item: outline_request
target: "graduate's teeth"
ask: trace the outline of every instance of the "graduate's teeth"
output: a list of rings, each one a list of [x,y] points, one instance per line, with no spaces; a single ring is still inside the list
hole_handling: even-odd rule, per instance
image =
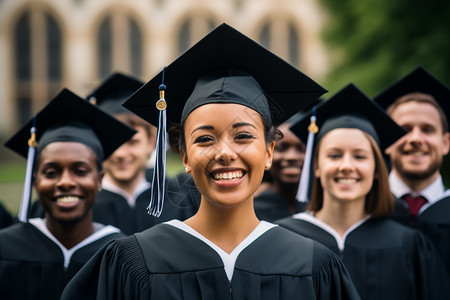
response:
[[[214,173],[213,176],[215,180],[235,180],[239,179],[243,176],[243,172],[241,171],[236,171],[234,172],[228,172],[218,173]]]
[[[356,179],[338,179],[338,182],[342,184],[352,184],[356,183]]]
[[[65,196],[67,197],[63,197],[57,198],[57,203],[63,203],[65,204],[70,203],[74,203],[78,201],[79,201],[79,197],[71,196]]]
[[[421,156],[425,154],[422,152],[413,152],[411,153],[410,154],[410,155],[415,156]]]

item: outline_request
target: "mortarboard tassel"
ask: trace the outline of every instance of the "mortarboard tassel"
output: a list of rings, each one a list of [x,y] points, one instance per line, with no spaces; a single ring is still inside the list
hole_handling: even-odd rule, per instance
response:
[[[308,133],[305,157],[304,161],[300,180],[296,197],[299,202],[307,202],[309,201],[308,197],[309,193],[310,178],[310,170],[312,158],[315,134],[318,132],[318,128],[316,124],[316,105],[312,109],[312,115],[310,119],[311,123],[308,127]]]
[[[156,106],[159,111],[159,117],[157,131],[156,154],[152,184],[151,198],[149,206],[147,207],[148,213],[156,217],[160,216],[162,212],[164,203],[165,189],[166,149],[166,110],[167,104],[165,100],[165,91],[166,87],[164,84],[165,67],[162,72],[162,82],[159,88],[160,99],[157,101]]]
[[[36,149],[38,145],[36,138],[36,118],[33,118],[33,125],[30,130],[31,136],[28,141],[29,149],[28,147],[27,162],[25,179],[22,196],[18,217],[19,221],[24,223],[28,222],[28,216],[29,208],[31,201],[32,176],[32,175]]]

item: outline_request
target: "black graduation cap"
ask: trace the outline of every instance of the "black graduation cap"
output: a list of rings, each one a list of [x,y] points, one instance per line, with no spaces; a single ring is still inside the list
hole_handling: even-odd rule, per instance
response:
[[[419,92],[431,95],[439,104],[449,120],[450,116],[450,91],[447,85],[446,85],[427,71],[422,67],[417,67],[409,73],[391,84],[375,96],[373,100],[385,109],[388,107],[399,98],[407,94],[412,93]]]
[[[282,59],[227,24],[222,24],[188,50],[143,86],[126,101],[123,105],[150,123],[158,127],[156,151],[157,150],[152,198],[149,208],[149,212],[156,216],[160,215],[163,203],[164,191],[165,150],[162,146],[165,142],[165,127],[167,122],[182,123],[190,112],[199,106],[210,103],[235,103],[247,106],[260,113],[269,125],[273,124],[278,125],[322,95],[327,91],[310,78]],[[156,102],[159,90],[161,100]],[[167,103],[164,98],[167,92]]]
[[[339,128],[354,128],[362,130],[372,136],[379,146],[382,152],[405,134],[407,132],[390,118],[382,108],[368,97],[353,84],[349,84],[338,92],[328,100],[315,107],[299,121],[290,128],[301,140],[308,140],[304,166],[299,186],[299,190],[297,199],[304,202],[307,192],[306,190],[309,186],[309,178],[313,149],[313,145],[319,141],[325,134],[334,129]],[[314,119],[316,127],[316,132],[312,132],[314,126],[309,127],[312,118]]]
[[[117,72],[112,74],[108,77],[96,88],[87,96],[87,98],[91,104],[97,105],[103,110],[111,114],[129,113],[131,112],[122,106],[123,102],[143,85],[143,82],[136,78],[130,75],[126,75],[122,73]]]
[[[198,79],[219,70],[234,69],[248,74],[256,80],[265,94],[269,96],[269,102],[274,125],[278,125],[319,97],[326,92],[324,88],[293,66],[227,24],[222,24],[189,49],[165,69],[164,83],[167,87],[167,118],[169,122],[180,123],[184,105],[193,92]],[[161,72],[143,86],[131,97],[123,105],[155,126],[158,124],[158,111],[155,107],[155,100],[158,95],[159,86],[163,81],[163,72]],[[206,96],[205,85],[206,81],[211,84],[212,80],[206,78],[205,83],[195,89],[205,88],[203,92]],[[247,99],[248,104],[255,99]]]
[[[322,98],[318,98],[316,99],[305,107],[304,109],[297,112],[287,120],[283,123],[288,124],[290,124],[290,126],[298,122],[306,116],[306,114],[310,112],[313,107],[316,107],[321,104],[324,100]]]
[[[23,195],[19,215],[19,219],[25,222],[27,221],[31,192],[31,182],[32,170],[34,162],[35,151],[39,151],[51,142],[63,141],[67,142],[71,141],[85,144],[91,148],[96,154],[99,160],[102,161],[110,155],[122,144],[131,138],[137,131],[120,122],[113,117],[94,106],[67,89],[63,89],[40,111],[13,136],[4,145],[27,159],[27,168]]]
[[[319,139],[328,132],[336,128],[354,128],[362,130],[372,135],[379,145],[382,151],[400,138],[406,132],[389,117],[381,107],[374,102],[353,84],[349,84],[338,92],[328,100],[323,102],[315,109],[316,119],[318,130],[317,136]],[[301,140],[306,139],[308,132],[307,128],[310,122],[312,110],[303,118],[290,128]]]

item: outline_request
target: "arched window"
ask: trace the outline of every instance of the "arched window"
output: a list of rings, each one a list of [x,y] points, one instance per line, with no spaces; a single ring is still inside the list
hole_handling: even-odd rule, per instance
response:
[[[22,124],[31,117],[31,115],[44,105],[58,92],[61,87],[62,75],[62,42],[61,31],[54,17],[48,13],[39,9],[30,9],[19,18],[14,29],[14,53],[15,87],[15,99],[18,122]]]
[[[98,53],[99,73],[101,78],[105,77],[111,72],[112,66],[112,36],[111,19],[112,18],[108,17],[101,23],[99,31],[98,44]]]
[[[46,47],[48,60],[48,78],[52,81],[60,81],[62,76],[61,75],[62,69],[61,65],[62,61],[61,53],[62,55],[61,42],[61,33],[54,19],[50,17],[46,17],[46,21],[47,41],[47,47]]]
[[[140,31],[136,23],[137,22],[131,21],[130,24],[130,28],[129,26],[130,33],[131,61],[131,73],[141,75],[142,73],[142,66],[143,62],[142,55],[143,51],[142,50],[143,44]]]
[[[291,64],[295,66],[299,66],[299,56],[300,46],[299,35],[296,28],[292,24],[288,24],[288,34],[289,54],[289,60]]]
[[[300,59],[299,60],[300,50],[300,41],[298,31],[293,24],[283,19],[277,19],[266,22],[261,28],[259,36],[259,41],[262,45],[288,61],[294,66],[299,67]]]
[[[135,20],[128,16],[123,14],[114,13],[109,15],[100,23],[97,40],[98,74],[98,78],[104,78],[114,71],[118,70],[132,74],[138,77],[142,76],[142,67],[143,61],[142,52],[143,44],[141,31]]]
[[[216,24],[214,20],[200,17],[196,16],[197,17],[192,17],[183,22],[179,32],[178,39],[178,49],[180,55],[184,52],[197,42],[204,36],[215,28]]]
[[[15,39],[14,47],[15,59],[16,89],[16,100],[19,124],[24,124],[31,115],[31,36],[30,17],[28,13],[22,16],[17,24],[14,35]]]

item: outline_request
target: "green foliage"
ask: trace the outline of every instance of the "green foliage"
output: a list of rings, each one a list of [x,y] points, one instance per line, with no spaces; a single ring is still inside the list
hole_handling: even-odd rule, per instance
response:
[[[345,1],[331,0],[320,0],[329,15],[329,20],[323,33],[324,39],[330,49],[337,58],[332,67],[325,86],[329,89],[328,98],[349,82],[353,82],[370,96],[374,95],[397,78],[402,76],[417,66],[421,65],[445,83],[450,83],[450,1],[440,0],[421,1],[417,0],[349,0]]]
[[[22,181],[25,176],[25,172],[26,164],[24,161],[18,161],[16,162],[14,161],[10,163],[1,163],[0,166],[0,182],[9,182]]]

